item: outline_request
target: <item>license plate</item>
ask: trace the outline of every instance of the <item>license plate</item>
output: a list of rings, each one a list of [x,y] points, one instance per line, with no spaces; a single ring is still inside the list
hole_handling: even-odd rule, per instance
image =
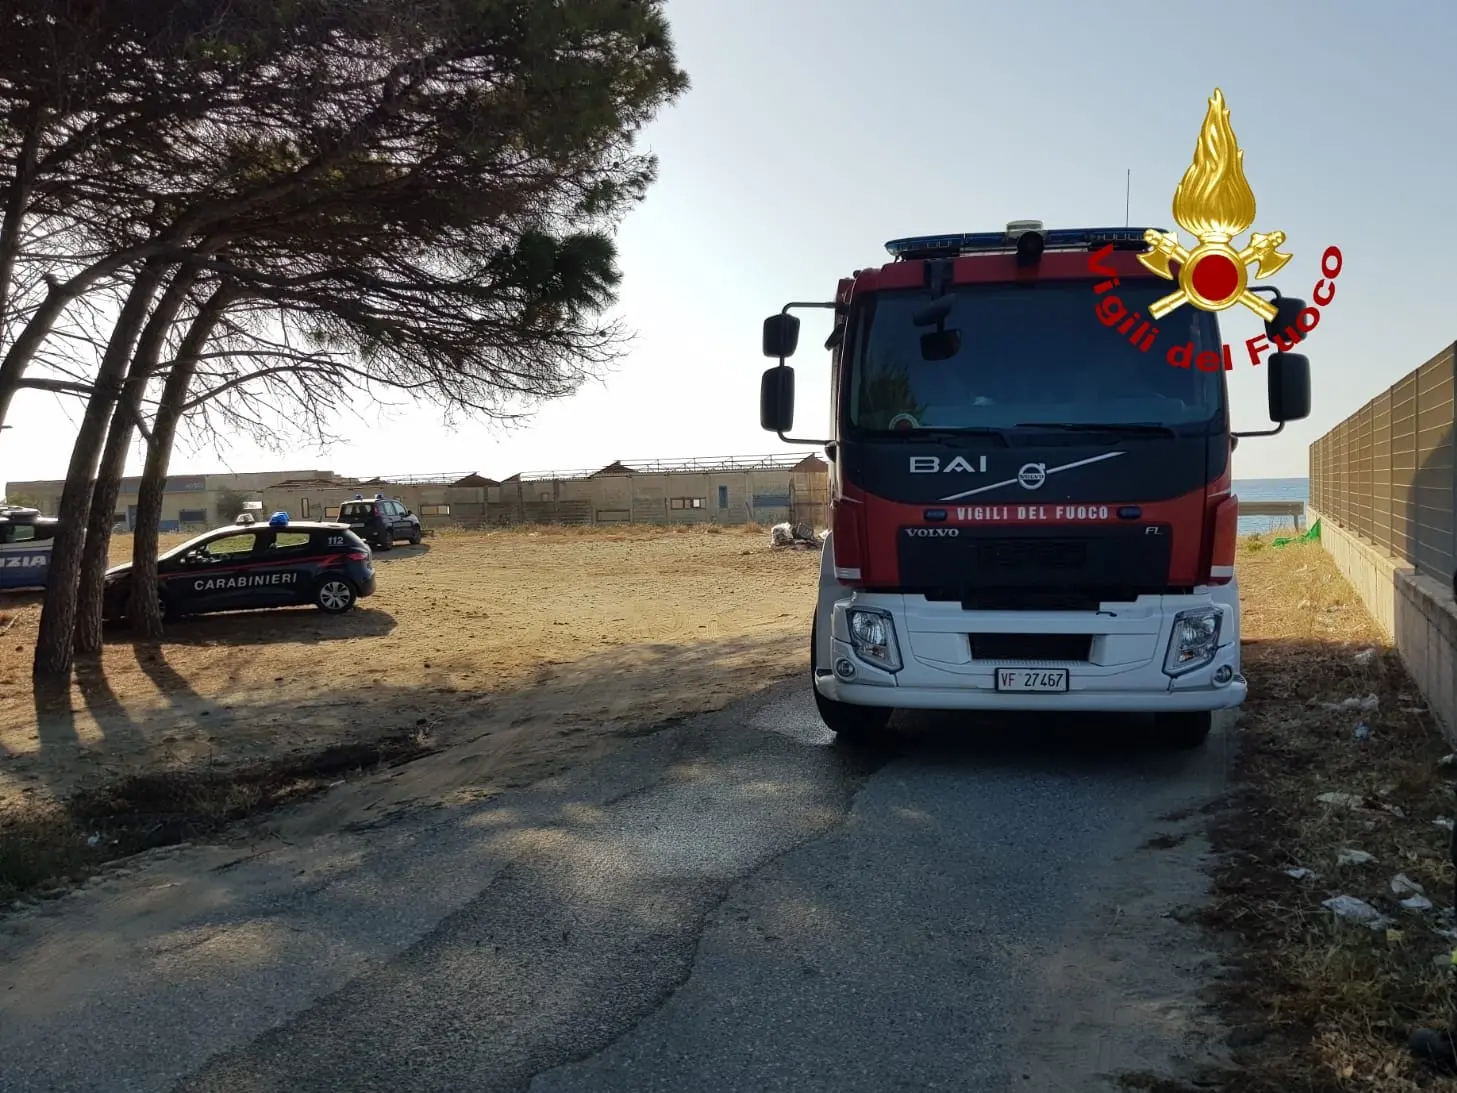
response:
[[[1066,692],[1068,688],[1068,669],[1020,669],[998,668],[995,674],[996,690],[1010,692]]]

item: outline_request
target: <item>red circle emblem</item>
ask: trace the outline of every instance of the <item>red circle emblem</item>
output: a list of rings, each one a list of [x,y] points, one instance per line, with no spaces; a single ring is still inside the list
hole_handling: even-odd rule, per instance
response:
[[[1239,282],[1239,269],[1228,256],[1214,252],[1200,258],[1192,271],[1190,284],[1203,299],[1212,302],[1222,302],[1235,293]]]

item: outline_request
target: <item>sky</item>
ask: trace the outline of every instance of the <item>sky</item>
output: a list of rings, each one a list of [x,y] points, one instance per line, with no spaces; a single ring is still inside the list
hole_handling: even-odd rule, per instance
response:
[[[830,299],[839,276],[886,261],[885,240],[908,235],[1001,229],[1011,219],[1041,219],[1049,228],[1122,225],[1127,176],[1131,223],[1174,228],[1170,208],[1215,86],[1223,89],[1258,207],[1255,231],[1284,230],[1293,259],[1274,281],[1286,294],[1310,298],[1325,247],[1339,245],[1345,260],[1336,295],[1305,344],[1313,375],[1313,413],[1278,436],[1243,441],[1235,455],[1235,478],[1304,476],[1309,443],[1457,338],[1457,323],[1446,318],[1445,291],[1457,287],[1446,259],[1457,250],[1452,194],[1457,174],[1457,84],[1448,77],[1457,6],[1422,2],[1261,3],[1258,31],[1236,20],[1237,6],[1070,0],[902,0],[669,0],[668,15],[692,88],[643,133],[643,145],[659,157],[660,179],[618,234],[624,280],[617,313],[635,334],[631,350],[609,375],[508,430],[469,420],[447,429],[434,408],[388,409],[337,423],[345,442],[275,454],[240,436],[222,453],[178,447],[173,473],[321,468],[355,476],[590,469],[615,460],[796,452],[758,426],[761,321],[788,301]],[[80,407],[49,394],[22,392],[0,441],[0,480],[63,477]],[[799,345],[795,435],[827,436],[829,355],[820,348],[829,329],[807,316]],[[1235,429],[1268,429],[1264,369],[1238,363],[1228,380]],[[1236,345],[1262,328],[1242,307],[1222,315],[1225,340]]]

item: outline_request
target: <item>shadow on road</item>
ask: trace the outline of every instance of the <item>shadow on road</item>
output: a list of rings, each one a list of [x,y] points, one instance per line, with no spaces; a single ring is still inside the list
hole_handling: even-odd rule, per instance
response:
[[[837,747],[893,758],[911,756],[933,762],[1030,769],[1063,770],[1072,765],[1088,771],[1115,766],[1126,770],[1131,764],[1151,772],[1181,768],[1210,749],[1225,749],[1232,738],[1226,728],[1233,722],[1233,714],[1216,714],[1214,731],[1201,749],[1179,750],[1160,738],[1151,715],[1124,714],[971,713],[930,711],[897,713],[884,737],[868,747],[836,741]]]

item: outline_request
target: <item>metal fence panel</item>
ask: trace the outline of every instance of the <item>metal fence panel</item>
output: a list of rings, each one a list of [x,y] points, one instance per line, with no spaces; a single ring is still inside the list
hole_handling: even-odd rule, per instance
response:
[[[1443,581],[1450,580],[1457,565],[1457,455],[1454,451],[1454,346],[1450,346],[1381,393],[1309,446],[1310,502],[1328,519],[1363,536],[1374,545]]]

